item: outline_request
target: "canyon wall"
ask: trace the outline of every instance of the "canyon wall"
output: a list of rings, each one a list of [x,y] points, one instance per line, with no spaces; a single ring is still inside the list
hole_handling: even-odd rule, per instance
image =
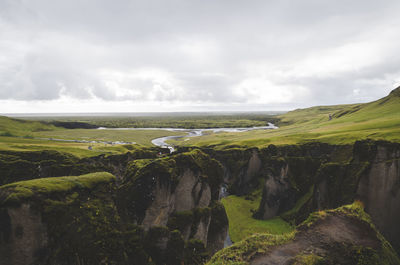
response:
[[[400,154],[400,144],[381,141],[366,141],[358,141],[353,145],[332,145],[317,143],[287,146],[271,146],[259,150],[255,149],[241,150],[236,148],[231,152],[227,150],[221,151],[205,150],[213,157],[219,160],[225,169],[225,182],[229,184],[229,193],[239,195],[245,195],[256,189],[261,181],[263,190],[260,206],[254,217],[262,219],[268,219],[275,216],[279,216],[294,224],[298,224],[305,220],[312,211],[335,208],[359,200],[364,203],[366,212],[370,214],[377,227],[399,252],[400,248],[400,229],[397,224],[400,219],[400,172],[399,168]]]
[[[221,248],[227,235],[228,222],[224,207],[218,202],[222,176],[222,168],[219,162],[198,150],[163,158],[129,159],[123,155],[106,159],[99,168],[109,168],[122,173],[118,179],[109,173],[96,173],[75,177],[35,178],[0,186],[0,264],[66,264],[181,264],[196,264],[204,261]],[[88,160],[94,165],[102,163],[98,160]],[[87,161],[83,164],[91,166]]]
[[[332,145],[317,143],[300,145],[276,146],[272,145],[263,149],[232,148],[223,150],[203,149],[186,150],[170,156],[158,158],[154,149],[114,156],[103,156],[81,159],[56,152],[4,152],[0,154],[2,185],[0,190],[0,264],[146,264],[150,262],[157,264],[198,264],[203,262],[222,247],[228,230],[228,222],[224,207],[219,201],[221,185],[227,185],[229,193],[246,196],[257,189],[262,189],[262,197],[258,211],[253,216],[264,220],[278,215],[292,224],[301,224],[313,211],[334,208],[360,200],[377,227],[399,252],[400,229],[397,224],[400,211],[400,144],[380,141],[361,141],[351,145]],[[75,181],[63,183],[58,176],[88,173],[97,171],[108,171],[104,177],[95,176],[91,179],[71,177]]]

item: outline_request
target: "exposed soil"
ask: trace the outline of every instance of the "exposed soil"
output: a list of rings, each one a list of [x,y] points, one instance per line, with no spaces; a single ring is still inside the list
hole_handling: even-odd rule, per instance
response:
[[[274,247],[267,253],[263,255],[255,257],[250,263],[255,265],[268,264],[274,265],[292,264],[294,257],[300,254],[315,254],[322,257],[327,256],[333,256],[338,255],[340,260],[340,249],[338,250],[337,246],[347,246],[354,245],[368,247],[374,249],[380,249],[380,242],[376,236],[376,232],[366,223],[362,222],[357,219],[338,214],[338,215],[329,216],[318,221],[309,228],[305,228],[297,234],[294,240],[287,244]]]

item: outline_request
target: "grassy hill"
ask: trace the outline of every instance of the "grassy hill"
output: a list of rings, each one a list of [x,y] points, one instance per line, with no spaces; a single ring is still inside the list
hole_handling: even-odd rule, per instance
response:
[[[271,144],[291,144],[304,143],[314,141],[324,142],[334,144],[344,144],[351,143],[357,140],[365,139],[384,140],[400,142],[400,87],[391,92],[388,96],[373,102],[361,104],[326,106],[320,106],[304,109],[295,110],[279,116],[279,129],[275,130],[252,131],[243,133],[222,133],[212,134],[202,137],[182,139],[181,141],[170,141],[177,145],[200,146],[209,146],[224,147],[234,145],[253,147],[262,147]]]
[[[9,118],[4,116],[0,116],[0,136],[14,136],[31,137],[33,132],[48,131],[56,130],[57,127],[40,122],[36,121],[29,121]]]
[[[148,147],[152,147],[151,140],[158,137],[179,134],[177,133],[156,130],[152,131],[144,131],[140,130],[132,131],[101,130],[91,129],[66,129],[43,123],[36,121],[28,121],[0,116],[0,151],[8,150],[15,151],[30,151],[53,150],[72,154],[79,157],[88,157],[103,154],[114,154],[123,153],[137,149]],[[113,141],[123,141],[134,142],[137,144],[121,145],[116,145],[100,143],[93,143],[67,142],[46,140],[50,138],[59,139],[80,140]],[[89,145],[92,148],[89,150]]]

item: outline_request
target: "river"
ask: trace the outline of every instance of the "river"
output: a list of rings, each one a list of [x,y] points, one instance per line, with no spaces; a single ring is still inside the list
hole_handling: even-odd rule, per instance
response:
[[[277,129],[278,127],[271,123],[268,123],[268,126],[256,127],[230,128],[218,128],[196,129],[172,128],[110,128],[100,127],[96,129],[103,130],[163,130],[173,132],[185,132],[187,135],[175,136],[167,136],[153,139],[151,143],[162,148],[168,148],[172,154],[175,150],[173,145],[167,143],[167,140],[201,136],[206,132],[218,133],[223,132],[237,132],[237,133],[255,130],[260,130]],[[135,142],[113,141],[90,140],[74,139],[67,139],[45,138],[34,138],[37,139],[44,140],[61,141],[65,142],[88,143],[100,143],[116,145],[121,144],[135,144]]]
[[[164,148],[168,148],[170,151],[170,153],[174,152],[175,150],[174,146],[167,143],[167,141],[173,139],[177,139],[191,137],[195,137],[204,135],[204,132],[211,132],[215,133],[224,132],[237,132],[237,133],[255,130],[277,129],[278,127],[271,123],[268,123],[268,126],[256,127],[233,128],[218,128],[196,129],[189,129],[167,128],[158,128],[158,130],[164,130],[182,132],[182,131],[187,133],[187,135],[181,136],[169,136],[157,138],[152,140],[152,143],[157,146]]]

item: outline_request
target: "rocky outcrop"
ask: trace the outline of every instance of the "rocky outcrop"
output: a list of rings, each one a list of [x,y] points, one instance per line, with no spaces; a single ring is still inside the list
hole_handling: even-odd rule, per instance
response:
[[[262,163],[258,149],[250,149],[233,148],[225,150],[217,151],[211,149],[201,149],[206,153],[218,161],[219,161],[223,169],[223,181],[228,184],[230,193],[240,195],[244,195],[250,192],[258,186],[258,179],[262,165]]]
[[[151,203],[145,212],[145,215],[142,224],[146,229],[153,226],[166,226],[169,218],[172,213],[186,211],[192,211],[197,208],[204,208],[209,206],[211,202],[211,190],[209,184],[201,181],[201,175],[199,171],[195,173],[187,168],[179,178],[179,181],[174,191],[173,189],[173,184],[167,185],[163,184],[159,179],[156,182],[155,188],[152,192],[153,197]]]
[[[48,245],[47,229],[42,220],[40,212],[35,210],[28,204],[23,204],[19,207],[11,208],[1,210],[0,218],[2,221],[0,235],[1,240],[0,249],[0,265],[19,264],[33,264],[35,261],[36,255],[45,249]]]
[[[307,220],[296,228],[296,231],[290,234],[277,236],[266,234],[255,235],[235,244],[231,247],[218,252],[211,260],[208,264],[275,264],[279,265],[292,264],[381,264],[387,265],[391,264],[395,265],[400,264],[400,259],[392,247],[376,229],[368,215],[363,210],[361,202],[357,202],[351,205],[347,205],[334,210],[321,211],[311,214]]]
[[[119,190],[119,207],[123,212],[123,217],[126,221],[136,223],[148,230],[154,227],[167,227],[169,232],[177,230],[184,241],[189,242],[196,240],[207,248],[211,238],[217,239],[226,237],[228,225],[224,209],[217,211],[213,210],[219,198],[219,193],[222,182],[223,170],[220,163],[198,150],[188,152],[157,160],[135,161],[128,166],[126,177]],[[219,239],[217,243],[212,242],[208,249],[212,252],[222,247]],[[168,245],[158,244],[159,253],[163,253]],[[218,223],[220,230],[214,229]]]
[[[281,167],[278,175],[272,174],[272,172],[266,176],[266,179],[264,183],[263,190],[263,195],[261,203],[258,211],[263,213],[261,217],[263,219],[268,219],[278,215],[279,212],[282,212],[280,208],[282,204],[283,206],[282,200],[288,199],[287,198],[286,194],[289,194],[290,186],[288,175],[288,165]]]
[[[17,265],[34,264],[92,264],[100,261],[111,254],[112,250],[103,249],[102,245],[108,244],[112,245],[117,239],[111,236],[113,231],[117,232],[118,217],[110,194],[115,188],[115,177],[108,173],[94,173],[77,177],[66,177],[41,179],[18,182],[0,187],[0,207],[2,227],[0,229],[0,264],[13,264]],[[116,252],[116,257],[122,253]]]
[[[67,158],[86,165],[82,170],[106,169],[121,175],[117,178],[108,173],[96,173],[80,176],[40,178],[35,175],[33,179],[0,186],[0,264],[106,264],[148,264],[150,259],[155,264],[190,264],[205,260],[213,253],[223,247],[223,241],[227,236],[228,222],[224,208],[218,202],[223,173],[220,163],[198,150],[194,151],[156,159],[152,158],[151,153],[136,154],[146,159],[138,159],[132,154],[77,160],[73,157]],[[53,162],[44,162],[33,157],[15,156],[15,161],[22,159],[35,167],[47,163],[41,170],[49,174]],[[62,164],[70,163],[64,155],[56,153],[61,159],[56,159]],[[5,170],[9,177],[13,174],[12,167],[9,163]],[[67,173],[73,172],[68,166]]]
[[[329,209],[352,203],[355,199],[359,199],[365,203],[366,211],[371,214],[372,220],[399,252],[400,250],[400,232],[397,223],[400,218],[400,175],[399,164],[400,144],[381,141],[367,141],[358,141],[353,145],[337,146],[318,143],[290,146],[271,146],[267,148],[258,150],[254,149],[244,150],[234,149],[233,153],[238,162],[232,162],[231,155],[224,157],[230,150],[225,150],[220,152],[210,153],[224,165],[229,173],[226,177],[225,182],[229,183],[230,194],[245,195],[256,189],[258,183],[262,182],[262,199],[255,217],[265,219],[280,215],[286,220],[294,224],[299,224],[312,212],[319,209]],[[254,156],[260,162],[254,164]]]
[[[378,228],[382,233],[393,245],[398,250],[400,250],[400,228],[398,224],[400,217],[400,144],[391,144],[383,142],[370,145],[372,159],[369,166],[360,179],[357,189],[357,197],[365,203],[367,212],[371,215],[372,219]],[[362,160],[363,157],[356,158]]]
[[[113,174],[117,176],[118,180],[124,176],[126,167],[129,162],[136,159],[156,158],[160,148],[149,148],[147,149],[137,148],[124,154],[108,156],[103,155],[81,159],[70,154],[54,151],[32,151],[26,152],[0,151],[0,185],[4,185],[13,182],[41,178],[67,176],[73,176],[95,172],[105,171]]]

